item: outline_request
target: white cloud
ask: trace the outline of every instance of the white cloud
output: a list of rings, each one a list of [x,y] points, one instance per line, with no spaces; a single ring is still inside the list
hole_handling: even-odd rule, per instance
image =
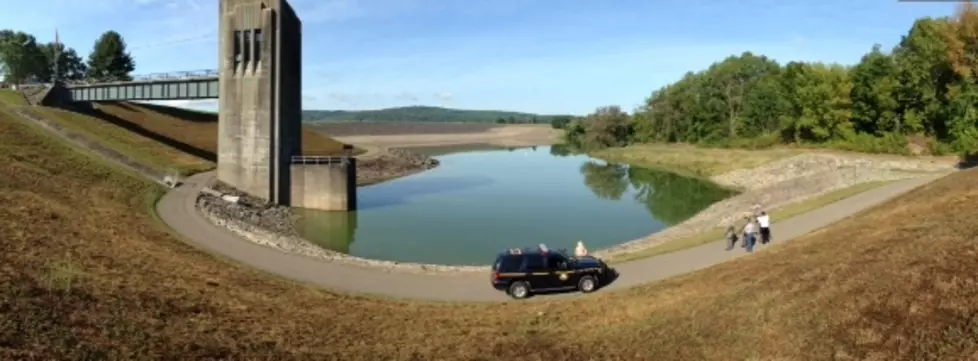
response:
[[[449,102],[451,102],[455,97],[453,93],[449,92],[440,92],[436,94],[436,97],[442,101]]]
[[[419,99],[417,96],[411,93],[407,92],[398,93],[395,97],[396,100],[406,102],[411,102],[413,103],[418,101]]]

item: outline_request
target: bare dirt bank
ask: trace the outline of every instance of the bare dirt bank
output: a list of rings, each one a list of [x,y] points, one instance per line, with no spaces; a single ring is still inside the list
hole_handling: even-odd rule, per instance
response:
[[[374,134],[361,134],[332,135],[335,139],[348,144],[353,144],[367,149],[374,148],[400,148],[447,145],[474,144],[487,144],[506,147],[544,145],[556,144],[561,141],[561,132],[545,125],[506,125],[482,129],[469,129],[469,131],[443,132],[438,129],[438,125],[429,125],[424,130],[428,133],[414,133],[392,134],[388,132],[382,132],[378,129],[373,129]]]

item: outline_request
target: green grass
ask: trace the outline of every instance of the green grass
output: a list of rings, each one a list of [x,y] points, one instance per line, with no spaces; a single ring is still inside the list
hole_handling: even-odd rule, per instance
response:
[[[896,181],[877,181],[863,183],[830,192],[826,194],[803,201],[787,205],[769,212],[773,222],[789,219],[870,190],[890,184]],[[720,227],[692,236],[675,240],[650,248],[632,253],[625,254],[610,260],[611,263],[619,263],[656,256],[679,251],[722,240],[725,228]]]
[[[23,106],[28,105],[26,100],[21,93],[11,90],[0,90],[0,104],[8,106]]]
[[[43,107],[24,108],[24,111],[56,124],[68,131],[78,134],[87,139],[93,141],[130,157],[143,164],[162,172],[175,171],[182,175],[187,175],[209,170],[214,168],[214,163],[188,154],[173,148],[165,146],[152,139],[138,135],[128,130],[91,116],[60,109]]]

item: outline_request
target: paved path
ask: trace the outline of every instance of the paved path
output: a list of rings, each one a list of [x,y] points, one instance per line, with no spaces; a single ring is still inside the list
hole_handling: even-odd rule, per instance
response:
[[[449,301],[503,301],[509,298],[490,287],[489,274],[425,274],[388,272],[383,270],[330,262],[309,257],[290,254],[255,244],[240,238],[225,229],[214,225],[204,218],[195,208],[196,195],[213,176],[213,171],[188,177],[185,184],[167,193],[158,203],[157,210],[161,218],[178,233],[207,250],[281,276],[325,287],[333,291],[363,293],[404,298]],[[618,280],[601,291],[626,288],[689,272],[746,255],[742,248],[724,252],[724,243],[719,240],[713,243],[677,252],[615,265],[620,274]],[[772,244],[780,243],[828,225],[941,177],[941,175],[926,175],[889,184],[772,225],[775,240]],[[533,299],[549,299],[555,297],[576,297],[578,292],[559,295],[537,297]]]

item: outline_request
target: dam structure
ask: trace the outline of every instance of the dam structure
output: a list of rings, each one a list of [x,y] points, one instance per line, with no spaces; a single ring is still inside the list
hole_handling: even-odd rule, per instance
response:
[[[348,211],[356,209],[356,160],[350,151],[328,156],[303,156],[302,151],[302,40],[300,19],[286,0],[219,0],[219,69],[150,74],[122,80],[56,82],[28,100],[34,105],[75,106],[99,102],[218,99],[217,179],[241,191],[276,204],[329,211]]]
[[[217,179],[245,192],[277,204],[324,210],[343,211],[355,209],[355,159],[349,155],[310,157],[302,155],[302,98],[301,21],[286,0],[220,0],[219,127]]]

